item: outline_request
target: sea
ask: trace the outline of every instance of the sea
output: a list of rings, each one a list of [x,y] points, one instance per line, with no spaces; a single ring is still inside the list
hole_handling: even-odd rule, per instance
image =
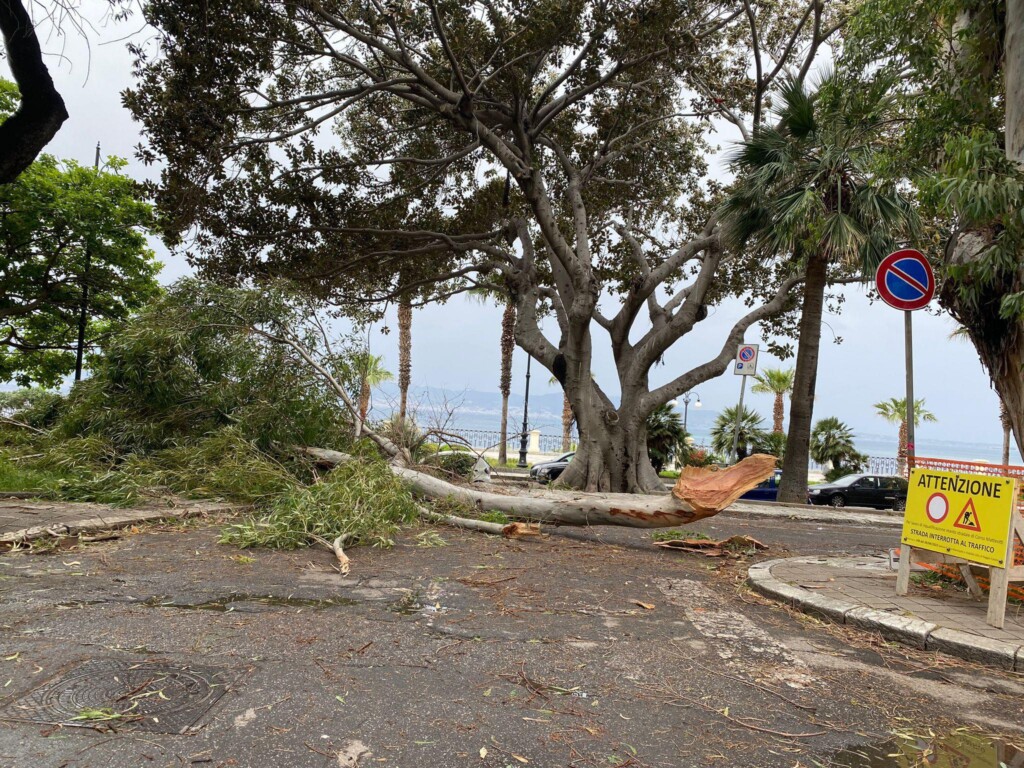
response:
[[[501,419],[500,395],[491,392],[463,391],[454,395],[426,388],[411,393],[410,401],[416,403],[413,416],[420,427],[445,425],[445,431],[452,432],[460,431],[498,433]],[[916,451],[918,456],[996,463],[1001,461],[1002,444],[997,442],[986,443],[932,439],[925,428],[919,430]],[[549,393],[530,397],[527,426],[553,438],[561,435],[562,396]],[[895,426],[890,434],[855,430],[855,445],[858,451],[872,457],[891,458],[897,455],[897,434]],[[710,430],[718,413],[709,409],[690,410],[687,428],[697,445],[710,445]],[[522,428],[523,398],[513,392],[509,404],[509,434],[517,434]],[[397,392],[389,392],[390,386],[378,396],[373,413],[383,418],[389,415],[397,398]],[[1024,465],[1017,447],[1011,443],[1010,464]]]

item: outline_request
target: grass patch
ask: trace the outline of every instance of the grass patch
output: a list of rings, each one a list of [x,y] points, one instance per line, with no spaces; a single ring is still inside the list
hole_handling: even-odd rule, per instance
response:
[[[678,479],[680,475],[680,472],[675,470],[663,470],[658,476],[665,479]]]
[[[61,473],[54,471],[47,471],[24,466],[25,462],[12,460],[12,457],[0,452],[0,492],[33,492],[38,491],[42,494],[46,493],[64,477]]]
[[[511,521],[507,515],[499,511],[493,510],[486,511],[476,516],[480,520],[487,522],[505,525],[509,524]]]
[[[711,540],[710,537],[700,532],[690,531],[678,529],[667,529],[653,532],[651,535],[654,541],[693,540]]]

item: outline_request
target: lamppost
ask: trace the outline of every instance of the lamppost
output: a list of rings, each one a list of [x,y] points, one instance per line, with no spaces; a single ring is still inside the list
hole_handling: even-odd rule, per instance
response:
[[[528,404],[530,377],[530,366],[532,358],[529,354],[528,357],[524,401],[524,407],[519,458],[517,465],[520,469],[528,467],[527,456],[528,432]]]
[[[695,407],[698,408],[702,405],[699,394],[700,393],[687,391],[687,392],[683,394],[682,398],[684,405],[684,414],[683,429],[687,433],[688,407],[692,396],[696,398]]]

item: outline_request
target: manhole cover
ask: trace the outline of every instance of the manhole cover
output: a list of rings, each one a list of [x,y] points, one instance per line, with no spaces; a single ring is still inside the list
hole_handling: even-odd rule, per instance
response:
[[[214,705],[234,679],[234,674],[229,670],[193,665],[105,660],[92,660],[83,663],[26,694],[0,710],[0,719],[14,721],[88,727],[108,726],[115,730],[129,729],[165,733],[183,733]]]

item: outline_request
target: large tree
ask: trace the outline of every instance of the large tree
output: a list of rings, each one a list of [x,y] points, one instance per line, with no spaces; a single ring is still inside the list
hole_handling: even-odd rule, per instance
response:
[[[642,491],[661,487],[647,455],[645,420],[657,406],[724,372],[748,327],[794,305],[791,293],[803,279],[803,265],[783,257],[742,258],[723,249],[714,212],[718,187],[707,175],[708,138],[727,120],[746,137],[763,122],[766,99],[784,70],[801,81],[843,21],[829,2],[798,0],[759,5],[653,0],[560,3],[549,0],[473,2],[246,2],[226,0],[215,14],[182,0],[155,0],[146,7],[158,43],[139,52],[138,84],[126,94],[126,103],[145,128],[144,158],[167,160],[158,194],[170,235],[190,229],[194,258],[210,273],[249,277],[288,274],[321,298],[365,305],[414,294],[416,301],[443,300],[484,280],[498,283],[517,307],[516,342],[560,380],[575,413],[582,440],[563,482],[586,489]],[[656,387],[650,381],[652,367],[708,314],[708,306],[749,284],[748,307],[703,362]],[[605,334],[615,360],[617,403],[590,373],[596,334]],[[550,338],[539,327],[543,315],[553,316]]]
[[[85,346],[90,347],[112,321],[122,319],[160,292],[155,276],[160,267],[145,238],[153,223],[153,214],[134,181],[120,173],[126,162],[113,157],[99,170],[43,155],[13,182],[0,187],[0,251],[4,254],[0,267],[0,382],[12,380],[54,385],[75,368],[79,323],[85,315]]]
[[[852,88],[848,77],[835,73],[825,77],[813,93],[798,81],[787,81],[779,94],[776,123],[758,131],[737,152],[733,163],[740,180],[722,207],[728,240],[764,252],[790,254],[806,271],[788,429],[779,501],[799,503],[806,499],[806,477],[823,314],[828,284],[862,268],[868,273],[906,232],[916,230],[916,216],[912,206],[891,180],[878,177],[878,157],[884,144],[884,131],[894,107],[887,81],[881,80],[870,87]]]
[[[853,64],[872,76],[900,78],[900,141],[893,146],[892,174],[913,180],[919,190],[923,209],[933,222],[934,235],[919,246],[929,248],[942,282],[938,301],[964,326],[1007,412],[1019,448],[1024,447],[1024,217],[1020,216],[1024,206],[1024,0],[995,0],[987,5],[967,0],[866,0],[848,39],[848,56]]]

